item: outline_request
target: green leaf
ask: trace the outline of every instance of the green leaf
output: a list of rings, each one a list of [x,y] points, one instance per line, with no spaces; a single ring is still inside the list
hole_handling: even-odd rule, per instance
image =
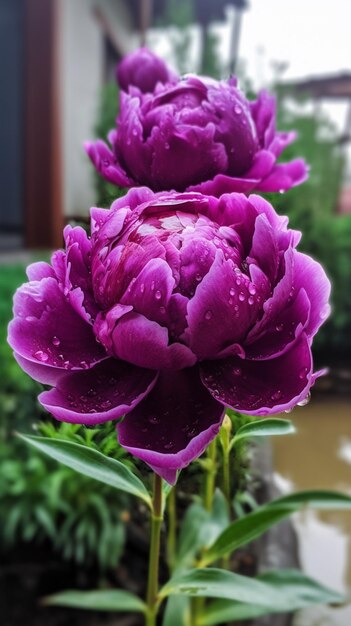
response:
[[[171,579],[160,591],[160,597],[164,598],[169,595],[183,595],[193,597],[208,597],[225,599],[251,605],[258,605],[264,609],[266,614],[273,612],[287,612],[293,610],[300,604],[307,606],[311,604],[334,603],[343,602],[344,598],[339,594],[322,586],[317,582],[305,576],[299,572],[291,571],[285,571],[269,573],[255,579],[218,569],[207,568],[188,571]],[[206,616],[208,612],[206,607]]]
[[[185,596],[177,595],[179,596],[170,596],[168,599],[163,617],[162,626],[186,626],[189,624],[190,608],[190,599]]]
[[[239,428],[232,440],[230,445],[231,449],[240,440],[251,437],[256,437],[277,435],[290,434],[295,432],[295,428],[291,421],[289,420],[277,418],[268,418],[266,419],[258,420],[245,424]]]
[[[268,504],[269,507],[277,506],[290,507],[295,510],[299,509],[303,506],[308,506],[317,509],[339,509],[351,509],[351,496],[338,492],[326,490],[306,490],[306,491],[294,493],[282,497]]]
[[[228,508],[225,498],[220,490],[216,489],[213,501],[213,505],[211,513],[205,510],[203,506],[199,503],[194,503],[188,508],[183,521],[180,533],[176,558],[176,570],[192,566],[196,554],[202,549],[210,545],[227,526],[229,521]]]
[[[150,496],[144,485],[137,476],[132,473],[125,465],[114,459],[105,456],[99,452],[91,448],[68,441],[20,434],[20,438],[52,458],[80,473],[112,487],[136,496],[143,500],[151,507],[152,505]]]
[[[63,606],[67,607],[90,610],[119,612],[128,611],[145,612],[146,608],[145,604],[138,597],[131,593],[123,590],[104,590],[84,591],[68,590],[47,597],[42,600],[42,604],[47,605]]]
[[[215,561],[219,558],[256,539],[274,525],[298,510],[307,505],[312,508],[321,509],[344,509],[351,508],[351,497],[347,495],[333,491],[321,490],[311,490],[309,491],[299,492],[282,497],[263,506],[235,521],[226,528],[205,554],[200,565],[207,565]]]
[[[231,523],[220,535],[214,543],[205,554],[201,562],[202,565],[207,565],[228,554],[259,537],[271,527],[292,513],[291,507],[271,507],[265,506]]]
[[[270,607],[249,603],[224,600],[217,600],[206,606],[206,613],[200,618],[199,622],[200,626],[214,626],[218,624],[244,620],[274,613],[295,611],[314,604],[318,604],[341,603],[345,598],[304,575],[303,573],[296,570],[278,570],[265,573],[257,577],[257,580],[270,585],[277,589],[281,595],[282,601],[278,606],[273,605]]]

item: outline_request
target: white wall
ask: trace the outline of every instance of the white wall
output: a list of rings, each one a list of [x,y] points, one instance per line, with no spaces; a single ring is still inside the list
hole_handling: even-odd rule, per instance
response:
[[[104,61],[104,34],[93,12],[93,7],[100,6],[125,53],[137,45],[137,36],[132,34],[130,17],[125,3],[120,0],[60,0],[59,9],[59,30],[60,36],[59,49],[61,116],[63,194],[64,212],[66,216],[79,215],[87,215],[89,209],[95,202],[93,183],[93,167],[82,147],[84,140],[93,138],[103,81]]]

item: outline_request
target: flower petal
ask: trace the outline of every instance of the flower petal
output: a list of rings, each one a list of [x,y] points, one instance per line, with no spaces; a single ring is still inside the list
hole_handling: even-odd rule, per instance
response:
[[[147,398],[117,426],[119,443],[135,456],[141,459],[150,465],[162,476],[171,483],[175,482],[176,471],[186,466],[201,454],[218,432],[224,413],[223,407],[211,397],[200,381],[198,367],[178,371],[160,372],[159,379]]]
[[[309,336],[313,337],[324,322],[330,313],[330,306],[328,302],[330,296],[331,286],[330,282],[322,266],[311,257],[300,252],[294,251],[294,286],[297,291],[300,288],[305,289],[311,304],[311,311],[308,326],[307,324],[306,331]]]
[[[280,163],[275,165],[270,175],[265,178],[255,186],[256,190],[266,192],[286,191],[293,187],[302,183],[308,178],[308,167],[303,159],[299,158],[286,163]]]
[[[100,175],[106,180],[119,187],[128,187],[133,185],[133,181],[126,173],[118,162],[114,154],[102,139],[95,142],[85,142],[84,146],[85,150]]]
[[[240,272],[235,272],[231,260],[225,260],[222,251],[218,250],[212,267],[197,288],[194,297],[188,302],[188,328],[185,332],[190,347],[200,360],[208,358],[215,358],[226,348],[232,344],[241,342],[257,315],[260,306],[257,299],[258,291],[254,287],[254,295],[250,294],[250,281],[248,277]]]
[[[89,370],[67,374],[58,381],[56,388],[42,393],[39,397],[41,403],[56,419],[67,422],[92,425],[120,418],[134,408],[149,392],[155,384],[158,374],[152,371],[135,367],[127,363],[113,359],[108,359]]]
[[[194,353],[187,346],[180,343],[169,343],[169,333],[168,329],[138,313],[127,311],[117,322],[114,329],[110,335],[112,339],[112,352],[118,358],[122,359],[140,367],[144,367],[157,370],[162,369],[180,369],[192,366],[196,360]]]
[[[17,290],[14,300],[14,309],[15,317],[9,325],[8,340],[11,346],[17,354],[31,362],[47,367],[62,369],[87,369],[108,356],[97,342],[91,326],[76,313],[64,296],[55,278],[48,277],[38,282],[27,283]]]
[[[277,358],[266,361],[255,361],[243,360],[238,357],[234,357],[219,361],[207,361],[201,365],[201,379],[215,399],[223,404],[241,412],[256,415],[274,414],[292,408],[299,402],[305,399],[315,379],[312,372],[312,356],[308,338],[304,332],[289,351]]]

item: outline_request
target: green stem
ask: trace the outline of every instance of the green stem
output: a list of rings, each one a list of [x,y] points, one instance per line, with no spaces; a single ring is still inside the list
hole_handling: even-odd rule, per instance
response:
[[[228,505],[229,511],[231,510],[231,503],[230,501],[231,497],[230,474],[230,454],[228,448],[223,450],[223,477],[222,475],[223,483],[223,493],[227,501]]]
[[[146,602],[147,606],[146,621],[146,626],[155,626],[158,607],[158,576],[159,568],[160,540],[161,528],[163,520],[162,505],[162,478],[154,473],[153,502],[153,508],[151,520],[151,535],[149,559],[147,598]]]
[[[212,508],[213,499],[215,486],[216,472],[216,440],[214,439],[209,445],[207,449],[207,456],[208,466],[206,470],[205,482],[204,499],[204,506],[207,511],[211,512]]]
[[[173,487],[168,496],[167,503],[168,524],[167,547],[167,555],[168,565],[171,572],[174,567],[175,562],[176,548],[176,529],[177,525],[176,518],[176,487]]]

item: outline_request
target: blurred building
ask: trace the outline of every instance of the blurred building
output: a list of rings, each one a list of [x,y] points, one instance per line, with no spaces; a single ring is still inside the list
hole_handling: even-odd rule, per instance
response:
[[[147,27],[149,3],[141,0],[0,0],[0,48],[2,93],[0,103],[1,136],[0,145],[0,182],[2,197],[0,208],[0,246],[9,248],[24,245],[31,247],[53,247],[61,244],[61,234],[64,218],[85,213],[94,200],[92,185],[92,169],[82,148],[83,141],[93,136],[101,89],[104,82],[112,77],[116,63],[124,54],[139,44]]]

